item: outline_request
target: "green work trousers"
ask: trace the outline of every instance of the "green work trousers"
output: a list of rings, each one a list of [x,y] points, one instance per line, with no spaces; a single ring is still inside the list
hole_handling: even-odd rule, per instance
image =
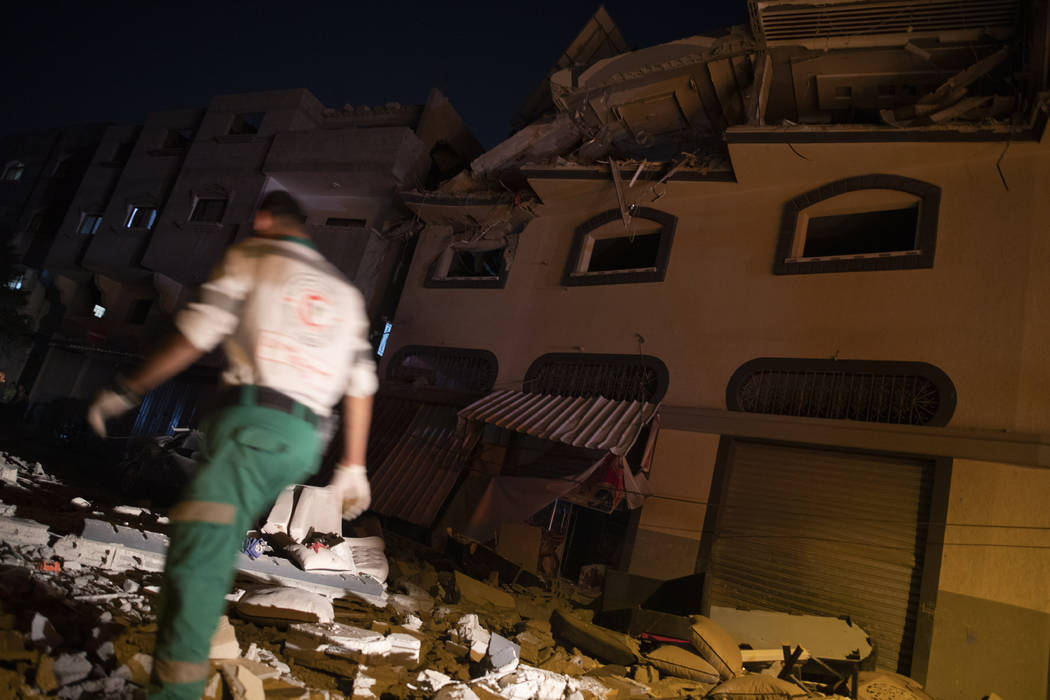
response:
[[[263,510],[272,504],[287,485],[301,482],[318,469],[319,449],[317,431],[307,420],[270,408],[251,406],[231,406],[210,417],[204,425],[204,460],[181,500],[170,512],[170,542],[166,559],[159,612],[151,698],[200,700],[208,677],[210,645],[234,578],[235,562],[247,532]]]

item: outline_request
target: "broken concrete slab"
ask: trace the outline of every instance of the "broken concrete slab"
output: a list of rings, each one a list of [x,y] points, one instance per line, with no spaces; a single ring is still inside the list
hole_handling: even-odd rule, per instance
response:
[[[13,517],[2,517],[0,521],[0,541],[14,546],[44,546],[48,544],[50,537],[47,526],[32,520]]]
[[[739,644],[744,644],[754,649],[776,649],[784,645],[801,646],[815,658],[844,660],[852,658],[864,659],[871,655],[872,649],[867,633],[849,620],[829,616],[807,615],[712,606],[709,617]]]
[[[566,151],[580,141],[581,133],[568,114],[560,113],[552,120],[541,120],[523,128],[496,146],[472,161],[470,167],[473,174],[480,177],[491,173],[526,164],[542,162]]]
[[[460,594],[462,603],[467,604],[483,605],[487,604],[500,608],[513,609],[517,606],[514,597],[504,591],[470,577],[459,571],[455,571],[455,584]]]
[[[284,622],[309,622],[330,623],[334,621],[334,609],[331,601],[319,594],[294,587],[284,586],[274,586],[247,592],[236,602],[235,607],[238,613],[251,619]]]
[[[597,658],[610,663],[628,665],[635,663],[639,657],[638,642],[625,634],[586,622],[557,609],[551,617],[552,628],[556,637],[563,638],[583,651]]]

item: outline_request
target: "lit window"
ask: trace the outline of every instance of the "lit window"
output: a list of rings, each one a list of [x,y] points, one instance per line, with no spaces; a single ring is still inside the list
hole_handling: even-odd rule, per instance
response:
[[[383,332],[378,346],[377,353],[378,356],[382,357],[389,339],[390,334],[392,330],[392,323],[385,323]]]
[[[239,113],[235,115],[228,132],[229,135],[251,135],[259,133],[264,114],[263,112],[249,112],[247,113]]]
[[[102,318],[106,312],[106,308],[100,305],[96,304],[93,309],[93,315],[97,318]]]
[[[566,286],[663,281],[666,272],[677,217],[652,209],[638,207],[626,226],[619,209],[604,212],[581,224],[576,230],[563,281]]]
[[[190,221],[194,222],[215,223],[221,223],[228,201],[226,198],[198,198],[190,215]]]
[[[12,290],[20,290],[23,288],[25,281],[25,277],[24,273],[18,273],[12,278],[7,282],[7,287]]]
[[[152,229],[157,216],[157,209],[154,207],[146,207],[130,206],[125,222],[125,228]]]
[[[102,215],[98,214],[88,214],[84,213],[82,217],[80,225],[77,232],[82,235],[92,235],[96,233],[102,221]]]
[[[10,161],[5,165],[1,179],[4,181],[19,181],[23,174],[26,165],[20,161]]]

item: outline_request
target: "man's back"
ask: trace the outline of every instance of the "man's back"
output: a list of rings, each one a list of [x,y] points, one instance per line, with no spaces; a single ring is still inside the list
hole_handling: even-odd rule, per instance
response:
[[[229,366],[223,380],[230,385],[258,385],[274,389],[300,402],[320,416],[329,415],[330,407],[346,393],[370,393],[374,391],[375,367],[366,338],[368,323],[361,294],[306,239],[252,237],[230,248],[212,279],[201,287],[200,300],[191,304],[175,318],[178,329],[198,348],[211,349],[224,337]]]

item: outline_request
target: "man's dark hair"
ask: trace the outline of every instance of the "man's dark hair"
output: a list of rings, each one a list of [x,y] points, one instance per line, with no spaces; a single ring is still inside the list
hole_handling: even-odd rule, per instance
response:
[[[289,218],[301,224],[305,222],[307,217],[297,200],[284,190],[277,190],[269,193],[264,197],[258,208],[259,211],[265,211],[275,218]]]

